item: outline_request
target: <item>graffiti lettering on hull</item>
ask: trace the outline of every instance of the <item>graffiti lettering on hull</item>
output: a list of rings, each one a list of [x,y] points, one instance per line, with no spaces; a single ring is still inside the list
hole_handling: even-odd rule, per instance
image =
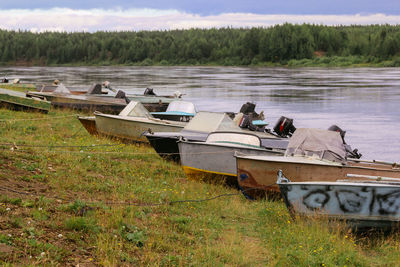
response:
[[[306,186],[302,185],[297,187],[290,185],[286,193],[290,200],[294,203],[296,199],[301,200],[301,204],[307,209],[313,211],[318,210],[337,211],[343,214],[354,214],[377,215],[400,215],[400,189],[395,189],[388,187],[378,188],[380,187],[366,186],[351,186],[344,188],[344,186],[321,186]]]

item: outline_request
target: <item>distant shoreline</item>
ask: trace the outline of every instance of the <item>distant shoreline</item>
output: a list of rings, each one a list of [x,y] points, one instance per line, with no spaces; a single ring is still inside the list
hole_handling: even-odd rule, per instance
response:
[[[324,67],[328,68],[333,67],[352,67],[356,68],[361,67],[400,67],[400,59],[396,58],[391,60],[369,62],[368,59],[353,56],[343,57],[333,56],[335,57],[318,57],[310,59],[291,60],[283,63],[277,62],[260,62],[256,64],[242,65],[229,65],[216,62],[212,62],[205,64],[194,64],[182,63],[180,64],[164,62],[153,62],[151,63],[147,60],[137,63],[121,64],[113,62],[108,62],[92,63],[82,62],[59,64],[38,64],[31,62],[16,62],[0,63],[0,67],[89,67],[93,66],[104,67],[111,67],[116,66],[120,67],[139,66],[151,66],[158,67],[163,66],[167,67],[180,66],[195,67],[193,66],[205,67],[209,66],[218,67],[292,67]]]
[[[35,33],[24,31],[14,31],[0,30],[0,65],[27,66],[268,66],[291,67],[400,67],[400,25],[338,26],[329,26],[305,24],[300,25],[286,23],[267,28],[243,28],[199,29],[160,31],[97,32],[93,33],[81,32],[51,32]]]

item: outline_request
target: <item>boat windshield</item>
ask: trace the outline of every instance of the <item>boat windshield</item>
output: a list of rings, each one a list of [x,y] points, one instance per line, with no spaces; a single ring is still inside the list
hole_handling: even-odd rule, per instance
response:
[[[196,114],[197,112],[197,111],[193,103],[186,101],[172,101],[168,106],[167,110],[165,111],[170,112],[183,112],[187,113]]]
[[[121,116],[138,117],[147,117],[145,118],[153,117],[143,105],[139,102],[131,101],[120,113],[119,115]]]
[[[198,112],[188,124],[184,128],[184,130],[189,131],[193,131],[207,133],[217,131],[232,131],[236,130],[240,131],[240,129],[227,114],[223,113],[211,112]]]
[[[70,90],[67,88],[61,83],[61,84],[56,87],[54,91],[54,93],[70,94]]]

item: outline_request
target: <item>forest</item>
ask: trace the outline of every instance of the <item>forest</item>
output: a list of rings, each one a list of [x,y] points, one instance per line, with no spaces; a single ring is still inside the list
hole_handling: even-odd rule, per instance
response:
[[[0,30],[0,64],[5,65],[161,65],[221,65],[228,66],[251,65],[286,65],[290,66],[337,65],[363,65],[400,66],[400,25],[340,26],[329,26],[305,24],[301,25],[285,24],[266,28],[244,28],[198,29],[159,31],[96,32],[92,33],[84,32],[49,32],[35,33],[28,31],[14,31]]]

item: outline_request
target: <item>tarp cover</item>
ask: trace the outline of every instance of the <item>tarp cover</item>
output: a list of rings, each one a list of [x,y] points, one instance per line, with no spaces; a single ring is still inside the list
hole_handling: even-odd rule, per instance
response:
[[[341,137],[339,132],[324,130],[320,129],[304,128],[298,128],[294,133],[289,142],[288,147],[286,151],[285,156],[299,156],[297,155],[316,157],[337,162],[341,162],[345,161],[346,151]]]

